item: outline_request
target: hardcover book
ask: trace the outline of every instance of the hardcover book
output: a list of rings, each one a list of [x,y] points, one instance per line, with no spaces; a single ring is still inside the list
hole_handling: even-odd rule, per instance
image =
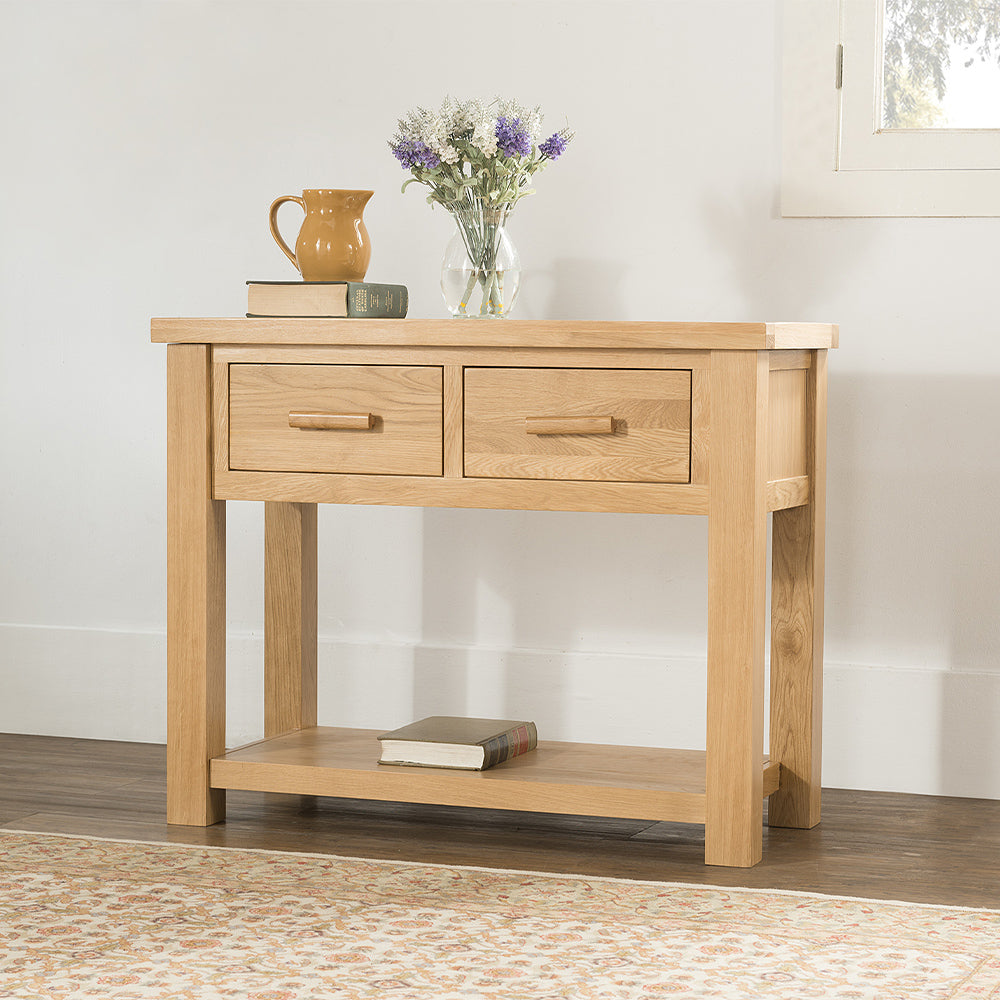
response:
[[[534,722],[437,716],[426,718],[380,736],[381,752],[379,763],[402,765],[484,770],[534,749],[537,745],[537,731]]]
[[[248,317],[379,318],[405,318],[408,304],[408,290],[404,285],[367,282],[333,281],[311,282],[296,281],[280,282],[248,281]]]

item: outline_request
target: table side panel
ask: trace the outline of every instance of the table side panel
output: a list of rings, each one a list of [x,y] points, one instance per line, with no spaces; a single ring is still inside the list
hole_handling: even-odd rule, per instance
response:
[[[770,801],[768,825],[810,828],[821,820],[821,750],[823,669],[827,362],[826,352],[818,352],[809,382],[809,472],[814,487],[808,505],[776,513],[772,526],[771,671],[770,743],[773,755],[784,764],[785,783],[780,793]]]
[[[769,439],[768,462],[768,481],[776,481],[809,475],[808,458],[808,369],[770,370],[768,397],[768,425]]]

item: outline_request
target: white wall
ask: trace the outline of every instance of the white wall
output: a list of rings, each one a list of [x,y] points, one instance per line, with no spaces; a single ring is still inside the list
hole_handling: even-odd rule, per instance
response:
[[[541,104],[553,129],[568,122],[579,134],[566,156],[537,178],[537,195],[518,206],[511,229],[527,272],[515,315],[525,318],[808,320],[840,322],[843,347],[831,357],[824,780],[828,785],[1000,797],[1000,449],[1000,328],[996,319],[997,220],[783,220],[778,217],[778,0],[287,2],[21,2],[0,2],[0,275],[0,730],[161,742],[164,738],[164,349],[147,342],[151,315],[240,315],[247,279],[295,277],[266,230],[266,209],[275,196],[315,186],[374,188],[366,218],[374,249],[369,278],[408,284],[412,316],[446,316],[436,284],[449,224],[414,188],[399,194],[404,175],[385,146],[398,116],[415,104],[498,93]],[[321,508],[321,721],[387,728],[431,711],[532,715],[547,738],[702,746],[706,531],[700,518],[361,508]],[[261,511],[254,504],[229,505],[230,742],[243,742],[260,732]]]

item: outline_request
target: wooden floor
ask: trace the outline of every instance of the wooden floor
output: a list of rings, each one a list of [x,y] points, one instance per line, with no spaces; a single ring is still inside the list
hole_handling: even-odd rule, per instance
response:
[[[165,747],[156,745],[0,734],[0,828],[266,849],[734,886],[771,887],[833,894],[1000,908],[1000,802],[832,789],[824,791],[823,822],[812,831],[764,829],[764,861],[750,870],[703,866],[703,830],[700,826],[378,803],[230,791],[227,822],[206,828],[168,826],[165,822]]]

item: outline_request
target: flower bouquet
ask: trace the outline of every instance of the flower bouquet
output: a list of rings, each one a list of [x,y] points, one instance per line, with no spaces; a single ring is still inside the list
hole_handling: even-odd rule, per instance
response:
[[[452,315],[502,318],[512,308],[520,278],[518,259],[505,230],[508,214],[521,198],[534,192],[527,185],[534,174],[561,155],[574,134],[563,128],[540,142],[542,116],[539,108],[527,109],[513,101],[495,100],[488,104],[478,100],[462,102],[447,97],[437,113],[418,108],[399,121],[397,132],[389,144],[394,155],[412,175],[402,186],[402,190],[415,181],[429,187],[428,203],[441,205],[454,216],[457,232],[446,253],[441,287]]]

